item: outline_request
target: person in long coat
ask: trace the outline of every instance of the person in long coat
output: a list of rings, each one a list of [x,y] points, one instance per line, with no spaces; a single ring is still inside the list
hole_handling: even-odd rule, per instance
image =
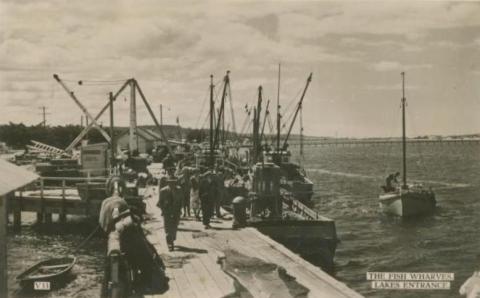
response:
[[[211,172],[207,172],[201,176],[200,183],[199,191],[202,213],[202,221],[205,229],[210,229],[210,220],[213,215],[214,209],[214,205],[216,193],[216,184],[213,176]]]
[[[177,229],[179,224],[183,200],[183,196],[181,190],[177,185],[177,179],[169,177],[167,180],[167,186],[160,189],[159,196],[159,200],[157,206],[162,210],[162,214],[164,221],[164,228],[166,236],[166,240],[169,250],[172,251],[174,250],[174,242],[176,238]]]

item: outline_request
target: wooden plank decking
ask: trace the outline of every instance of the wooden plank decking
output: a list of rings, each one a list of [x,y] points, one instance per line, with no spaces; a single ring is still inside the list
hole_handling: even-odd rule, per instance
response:
[[[211,230],[204,230],[202,224],[190,218],[181,220],[177,237],[175,251],[171,252],[167,249],[160,210],[156,207],[157,195],[155,191],[147,190],[146,195],[152,197],[146,198],[147,208],[150,218],[143,227],[147,230],[147,236],[155,247],[167,266],[167,274],[170,279],[168,291],[161,295],[154,295],[144,296],[149,298],[166,297],[184,298],[223,297],[230,295],[236,292],[233,278],[226,274],[218,263],[218,258],[224,255],[224,251],[232,249],[246,256],[259,259],[285,268],[289,275],[295,277],[298,283],[309,289],[308,297],[362,297],[362,296],[316,267],[307,262],[280,244],[252,228],[237,230],[231,230],[232,220],[213,220]],[[249,291],[263,297],[270,297],[271,289],[262,288],[262,282],[250,285]]]

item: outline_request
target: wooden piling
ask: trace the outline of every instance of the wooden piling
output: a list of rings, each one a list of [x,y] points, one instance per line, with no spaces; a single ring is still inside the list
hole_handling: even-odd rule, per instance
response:
[[[40,178],[40,212],[37,212],[37,223],[40,224],[44,222],[44,210],[45,206],[44,192],[44,179],[42,178]]]
[[[20,191],[20,196],[18,197],[19,203],[13,207],[13,228],[14,232],[20,232],[21,230],[21,211],[22,203],[23,193],[24,192]],[[14,202],[10,202],[10,206],[12,206]]]
[[[59,215],[59,221],[62,223],[66,223],[66,193],[65,195],[66,181],[64,180],[62,180],[62,200],[61,211]]]
[[[53,223],[52,222],[52,213],[45,213],[44,216],[44,223],[49,224]]]
[[[7,195],[0,196],[0,297],[8,297],[7,292],[8,294],[7,287],[7,229],[6,220],[8,216],[7,209],[6,204],[7,206],[7,197]]]
[[[38,224],[42,224],[43,222],[43,213],[41,212],[37,212],[36,219],[36,223]]]

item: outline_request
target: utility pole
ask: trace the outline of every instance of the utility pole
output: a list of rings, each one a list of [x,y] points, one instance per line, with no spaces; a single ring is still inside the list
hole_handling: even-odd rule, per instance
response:
[[[114,111],[113,107],[114,99],[113,94],[111,91],[109,94],[109,99],[110,119],[110,127],[111,147],[111,167],[113,168],[115,164],[115,160],[116,146],[114,132]]]
[[[51,113],[46,113],[47,108],[46,106],[43,106],[39,108],[42,109],[43,121],[42,120],[43,127],[46,127],[46,115],[50,114]]]
[[[138,150],[137,124],[136,113],[136,83],[134,79],[130,79],[130,92],[131,90],[130,99],[130,115],[129,136],[129,149],[131,155],[135,150]]]
[[[161,104],[159,105],[160,115],[160,126],[163,126],[163,105]]]

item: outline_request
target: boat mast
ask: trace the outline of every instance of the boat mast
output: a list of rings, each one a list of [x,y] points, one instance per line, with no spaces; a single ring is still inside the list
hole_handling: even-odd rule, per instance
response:
[[[224,86],[222,94],[221,102],[218,114],[217,124],[215,127],[215,132],[214,147],[219,146],[221,142],[222,135],[224,132],[224,122],[222,122],[222,120],[224,121],[224,110],[226,94],[228,85],[229,85],[229,75],[230,71],[228,69],[224,78]],[[220,132],[223,127],[223,131],[222,133]]]
[[[304,143],[303,129],[304,131],[303,124],[303,108],[301,105],[300,110],[300,164],[301,164],[304,158]]]
[[[307,90],[312,79],[312,73],[311,72],[308,78],[304,89],[299,102],[296,110],[291,123],[288,131],[283,144],[283,150],[286,150],[288,145],[287,145],[292,129],[297,117],[298,113],[302,106],[303,100],[305,96]]]
[[[270,100],[267,100],[267,102],[265,112],[264,120],[263,122],[261,131],[259,139],[260,144],[260,148],[262,144],[261,145],[264,135],[265,126],[267,121],[267,117],[269,116],[269,108]]]
[[[279,63],[278,68],[278,79],[277,102],[277,118],[276,120],[277,130],[276,149],[277,153],[279,152],[280,148],[280,132],[281,124],[280,105],[279,101],[280,91],[280,80],[281,66]]]
[[[213,134],[214,120],[214,115],[215,111],[213,98],[214,88],[213,79],[213,75],[210,75],[211,80],[210,89],[210,157],[209,164],[211,168],[213,168],[214,160],[214,138]]]
[[[403,162],[403,183],[402,188],[405,189],[407,188],[407,179],[406,158],[406,131],[405,110],[405,106],[406,102],[405,93],[405,72],[401,72],[402,80],[402,101],[401,99],[402,105],[402,132]]]
[[[254,161],[254,163],[258,162],[260,155],[260,150],[261,144],[260,133],[259,128],[260,130],[260,121],[262,102],[262,86],[258,86],[258,95],[257,106],[254,113],[253,134],[253,142],[254,150],[253,148],[254,157],[253,155]]]

